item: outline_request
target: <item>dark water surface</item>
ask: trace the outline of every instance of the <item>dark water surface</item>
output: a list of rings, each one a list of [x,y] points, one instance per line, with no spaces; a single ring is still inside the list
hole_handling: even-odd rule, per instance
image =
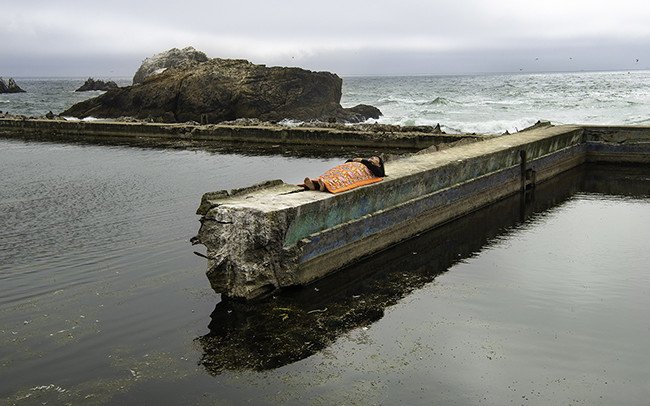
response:
[[[171,404],[226,405],[243,404],[539,404],[644,404],[650,396],[650,276],[647,265],[650,261],[650,172],[647,167],[581,167],[539,187],[526,205],[518,195],[388,250],[317,284],[250,305],[223,302],[209,289],[204,260],[194,255],[188,240],[199,230],[195,211],[202,193],[278,178],[297,184],[306,174],[319,174],[340,160],[112,146],[62,144],[0,140],[0,404]]]

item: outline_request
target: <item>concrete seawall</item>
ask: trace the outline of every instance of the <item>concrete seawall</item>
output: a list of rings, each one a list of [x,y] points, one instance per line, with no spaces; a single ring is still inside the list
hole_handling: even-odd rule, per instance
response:
[[[377,126],[377,131],[340,128],[269,126],[259,126],[178,124],[114,122],[108,121],[76,121],[36,119],[0,118],[0,136],[11,137],[35,137],[52,140],[63,139],[75,139],[84,140],[94,137],[132,139],[145,139],[163,141],[181,141],[185,142],[198,141],[208,141],[234,143],[253,143],[257,144],[331,147],[370,146],[382,149],[400,149],[415,151],[435,145],[469,139],[483,139],[487,136],[452,134],[438,134],[422,131],[385,131],[382,126]]]
[[[363,257],[516,193],[525,193],[538,183],[585,162],[650,163],[650,127],[628,127],[567,125],[538,128],[432,153],[415,155],[387,163],[386,167],[387,177],[381,182],[335,195],[310,191],[278,181],[271,181],[240,190],[215,192],[204,195],[198,213],[202,215],[200,230],[192,242],[207,247],[208,264],[207,275],[214,290],[232,298],[251,299],[283,287],[302,285],[323,277]]]

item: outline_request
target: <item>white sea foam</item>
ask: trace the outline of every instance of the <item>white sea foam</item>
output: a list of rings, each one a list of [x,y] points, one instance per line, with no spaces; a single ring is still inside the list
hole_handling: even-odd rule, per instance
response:
[[[81,121],[87,122],[104,121],[111,121],[113,120],[98,118],[91,116],[90,116],[82,119]]]

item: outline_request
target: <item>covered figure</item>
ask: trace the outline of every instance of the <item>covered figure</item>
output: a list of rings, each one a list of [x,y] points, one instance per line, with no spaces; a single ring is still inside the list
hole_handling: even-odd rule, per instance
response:
[[[337,166],[327,171],[316,179],[305,178],[304,183],[298,186],[304,186],[307,190],[318,190],[327,192],[336,193],[352,189],[361,186],[381,181],[385,175],[384,164],[381,157],[374,156],[367,159],[361,158],[350,159],[343,164]]]

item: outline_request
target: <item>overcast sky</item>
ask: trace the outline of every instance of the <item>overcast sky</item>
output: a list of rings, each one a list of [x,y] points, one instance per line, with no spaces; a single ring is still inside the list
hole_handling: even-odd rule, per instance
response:
[[[601,1],[597,0],[379,0],[368,1],[342,0],[312,1],[308,0],[148,1],[0,0],[0,77],[53,76],[132,77],[144,58],[169,49],[191,46],[206,53],[208,57],[241,58],[272,66],[292,66],[335,72],[341,76],[371,74],[457,74],[491,72],[515,72],[650,69],[650,3],[646,0]]]

